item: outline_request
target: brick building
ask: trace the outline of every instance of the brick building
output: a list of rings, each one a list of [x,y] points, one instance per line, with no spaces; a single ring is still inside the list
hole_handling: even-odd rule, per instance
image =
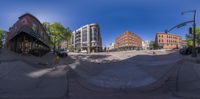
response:
[[[142,39],[137,35],[131,32],[127,32],[129,31],[123,33],[123,34],[116,38],[115,43],[115,49],[122,50],[126,50],[141,49],[142,47]]]
[[[161,49],[177,49],[181,48],[182,43],[181,36],[175,35],[176,34],[162,33],[157,33],[155,39],[155,44],[156,48]]]
[[[24,14],[25,15],[20,16],[16,23],[11,27],[10,27],[9,31],[7,35],[6,42],[6,47],[11,50],[15,52],[27,54],[32,54],[38,56],[39,56],[43,55],[49,51],[50,51],[50,47],[49,42],[50,39],[45,29],[38,19],[32,15],[28,13]]]
[[[181,45],[183,46],[181,47],[188,46],[187,41],[188,40],[182,40]]]

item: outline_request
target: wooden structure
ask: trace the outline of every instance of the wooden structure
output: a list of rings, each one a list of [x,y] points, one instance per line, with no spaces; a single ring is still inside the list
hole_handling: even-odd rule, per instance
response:
[[[9,30],[6,41],[7,43],[7,48],[11,50],[19,53],[28,54],[32,54],[36,56],[41,56],[45,54],[50,51],[50,47],[49,45],[50,39],[43,26],[37,18],[32,15],[28,13],[25,14],[19,17],[19,19]]]

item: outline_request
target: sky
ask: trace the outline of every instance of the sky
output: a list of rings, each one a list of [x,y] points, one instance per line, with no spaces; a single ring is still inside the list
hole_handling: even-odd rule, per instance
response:
[[[125,31],[129,31],[134,33],[141,37],[144,40],[154,40],[157,32],[164,32],[164,30],[169,29],[174,26],[178,24],[186,21],[193,20],[193,13],[188,13],[184,15],[181,15],[181,12],[191,10],[197,10],[197,26],[199,26],[200,18],[198,14],[200,11],[200,0],[0,0],[0,28],[7,31],[18,19],[18,17],[25,13],[31,13],[36,17],[42,22],[58,22],[62,24],[66,27],[69,27],[72,31],[86,24],[95,23],[99,24],[101,32],[103,42],[103,46],[108,46],[112,42],[114,42],[116,37],[117,37]],[[192,26],[191,22],[182,28],[174,29],[171,33],[179,35],[184,39],[185,36],[188,32],[188,27]]]

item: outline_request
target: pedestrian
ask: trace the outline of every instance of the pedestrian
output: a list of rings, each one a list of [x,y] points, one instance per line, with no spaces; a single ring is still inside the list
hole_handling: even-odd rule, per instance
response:
[[[54,59],[54,69],[56,69],[60,62],[60,57],[57,52]]]

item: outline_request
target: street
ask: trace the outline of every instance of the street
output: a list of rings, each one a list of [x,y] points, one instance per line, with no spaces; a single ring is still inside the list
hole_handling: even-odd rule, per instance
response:
[[[33,99],[38,98],[53,98],[57,99],[66,97],[67,83],[66,74],[70,69],[69,76],[69,92],[70,98],[75,99],[81,99],[81,97],[87,97],[84,99],[92,99],[95,97],[109,99],[111,98],[116,99],[120,99],[126,97],[147,98],[151,99],[160,98],[166,99],[179,98],[174,96],[170,90],[165,84],[165,83],[172,75],[174,71],[180,63],[178,63],[183,57],[179,55],[176,51],[157,51],[157,55],[154,55],[149,52],[145,55],[146,52],[134,52],[137,54],[129,54],[129,58],[123,53],[124,57],[117,55],[121,58],[116,58],[117,54],[112,55],[113,53],[88,54],[82,54],[69,53],[69,57],[62,59],[59,65],[56,69],[52,68],[53,66],[53,55],[54,54],[50,53],[42,57],[26,56],[20,55],[4,49],[2,49],[0,58],[1,62],[0,67],[0,74],[1,80],[0,84],[1,88],[0,93],[0,97],[7,99],[20,98],[28,98],[32,97]],[[190,85],[190,90],[197,90],[199,78],[193,75],[200,75],[197,70],[200,70],[197,65],[194,65],[194,68],[190,68],[184,65],[179,72],[179,90],[187,92],[188,88],[183,86]],[[180,83],[181,82],[186,82],[188,81],[195,81],[193,86],[189,83]],[[186,62],[186,65],[192,65],[194,64],[190,62]],[[116,61],[107,60],[109,59],[113,59],[114,56]],[[37,63],[46,63],[46,66]],[[105,57],[104,55],[108,55],[110,58]],[[95,60],[96,61],[91,61],[91,57]],[[186,76],[184,72],[188,72]],[[48,60],[47,57],[51,56]],[[196,78],[191,78],[194,76]]]

